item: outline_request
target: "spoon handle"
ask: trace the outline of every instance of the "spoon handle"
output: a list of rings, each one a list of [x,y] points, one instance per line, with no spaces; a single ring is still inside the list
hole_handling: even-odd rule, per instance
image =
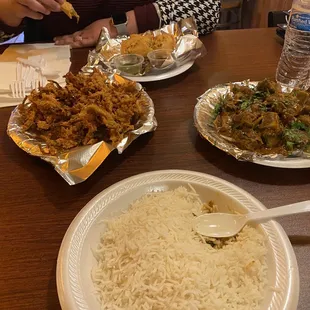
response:
[[[275,208],[248,214],[246,216],[248,221],[265,221],[274,218],[289,215],[307,212],[310,212],[310,200],[306,201],[305,201],[292,204],[279,207]]]

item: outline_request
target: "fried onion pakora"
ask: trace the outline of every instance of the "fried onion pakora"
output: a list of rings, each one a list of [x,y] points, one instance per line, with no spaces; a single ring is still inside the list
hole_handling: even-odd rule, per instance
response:
[[[218,133],[231,139],[236,146],[244,150],[248,150],[262,154],[282,154],[286,156],[291,154],[295,151],[300,151],[310,152],[310,93],[299,89],[295,89],[290,93],[283,93],[276,82],[265,79],[258,83],[256,87],[231,84],[230,93],[220,98],[219,103],[215,107],[213,124]]]
[[[48,146],[41,149],[46,154],[54,155],[72,148],[79,146],[92,145],[102,140],[115,146],[131,131],[139,126],[139,122],[145,114],[147,102],[141,91],[137,90],[135,82],[125,80],[121,84],[115,81],[111,82],[104,74],[96,70],[89,76],[82,74],[74,75],[71,73],[66,74],[66,86],[62,88],[56,82],[51,82],[37,91],[34,89],[28,97],[28,102],[19,105],[18,109],[21,115],[22,129],[36,136]]]
[[[71,20],[73,16],[74,17],[77,19],[77,24],[79,21],[80,17],[74,8],[71,3],[65,0],[65,2],[61,5],[61,9]]]

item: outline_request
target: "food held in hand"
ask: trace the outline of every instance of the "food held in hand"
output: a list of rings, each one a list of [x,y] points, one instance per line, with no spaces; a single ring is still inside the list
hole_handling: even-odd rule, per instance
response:
[[[137,89],[135,82],[126,80],[121,78],[120,82],[111,82],[106,75],[96,70],[89,76],[82,74],[74,75],[71,73],[66,74],[66,87],[61,87],[55,82],[51,82],[44,87],[41,87],[39,91],[33,90],[26,101],[18,107],[21,117],[21,125],[23,130],[33,135],[40,141],[45,143],[47,147],[42,147],[42,152],[52,155],[55,155],[72,148],[79,146],[91,145],[101,141],[104,141],[115,146],[131,131],[137,128],[139,121],[145,113],[145,107],[147,103],[141,91]]]
[[[243,150],[247,150],[263,154],[278,154],[289,155],[296,151],[310,152],[310,94],[306,91],[295,89],[290,93],[283,92],[275,82],[266,79],[258,83],[256,87],[248,86],[242,86],[235,84],[231,84],[231,91],[220,99],[214,110],[214,119],[213,123],[218,133],[226,137],[239,148]]]
[[[156,36],[152,34],[135,34],[131,35],[129,39],[122,41],[121,48],[121,54],[137,54],[146,57],[148,53],[154,50],[159,49],[168,49],[173,50],[176,44],[174,36],[167,33],[163,33]]]
[[[71,3],[65,0],[65,2],[61,5],[61,9],[71,20],[73,16],[74,17],[77,19],[77,24],[79,21],[80,17],[74,8]]]

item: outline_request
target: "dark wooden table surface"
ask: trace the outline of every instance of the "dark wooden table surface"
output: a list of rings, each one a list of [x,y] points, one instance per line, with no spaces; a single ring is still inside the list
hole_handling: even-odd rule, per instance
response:
[[[58,250],[66,230],[78,211],[93,197],[111,184],[136,174],[159,169],[185,169],[203,172],[222,178],[239,186],[253,195],[268,207],[274,207],[303,200],[310,199],[310,169],[290,170],[265,167],[238,161],[201,139],[194,128],[192,114],[197,97],[209,88],[219,83],[248,79],[257,80],[274,76],[282,45],[276,40],[275,29],[259,29],[217,32],[203,39],[209,54],[198,61],[194,67],[184,74],[167,81],[145,84],[146,89],[154,101],[159,125],[155,133],[142,136],[131,145],[121,156],[113,152],[96,172],[84,183],[70,187],[48,164],[21,151],[6,135],[6,126],[12,108],[0,109],[0,309],[20,309],[55,310],[60,309],[55,282],[55,269]],[[299,266],[301,284],[299,310],[308,310],[310,303],[310,215],[304,214],[286,218],[280,221],[293,243]],[[77,71],[86,62],[87,50],[77,50],[72,53],[72,70]]]

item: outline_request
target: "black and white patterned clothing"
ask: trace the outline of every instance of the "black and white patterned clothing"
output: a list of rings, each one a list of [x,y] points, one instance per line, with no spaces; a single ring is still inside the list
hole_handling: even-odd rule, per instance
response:
[[[179,21],[179,20],[193,16],[195,17],[198,28],[199,33],[203,35],[212,32],[216,27],[219,21],[220,15],[220,11],[221,5],[220,0],[158,0],[156,2],[160,15],[162,25],[167,25],[174,21]]]

